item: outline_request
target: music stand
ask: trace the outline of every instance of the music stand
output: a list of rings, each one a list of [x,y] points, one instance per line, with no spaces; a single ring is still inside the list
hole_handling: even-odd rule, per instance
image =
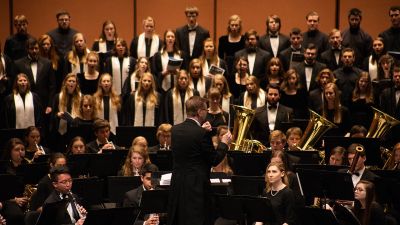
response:
[[[66,211],[66,206],[68,202],[69,201],[64,200],[60,200],[60,201],[49,203],[44,204],[43,209],[36,223],[36,225],[51,225],[60,223],[61,225],[61,221],[57,221],[57,218],[64,218]]]
[[[169,190],[153,190],[149,191],[143,191],[142,196],[140,207],[140,213],[146,214],[155,213],[166,213],[168,209]]]
[[[123,126],[119,126],[117,127],[116,128],[116,142],[118,146],[124,147],[129,149],[132,144],[133,139],[138,136],[142,136],[145,137],[148,143],[148,146],[153,146],[157,144],[158,143],[156,139],[156,133],[157,127],[143,127]]]
[[[102,177],[111,176],[115,176],[118,172],[122,164],[125,159],[122,154],[101,154],[91,153],[87,154],[69,155],[68,163],[71,169],[71,173],[76,177],[76,175],[89,174],[87,175],[94,176]]]
[[[140,186],[142,183],[140,177],[141,176],[108,176],[106,180],[107,188],[107,196],[109,201],[121,205],[123,201],[125,193]]]
[[[265,178],[261,176],[242,176],[234,175],[232,176],[231,177],[231,183],[234,195],[259,196],[261,196],[265,187]]]
[[[134,208],[132,207],[125,207],[123,208],[113,208],[103,209],[89,210],[86,218],[84,224],[87,225],[132,225],[134,222],[135,217],[134,212]]]
[[[83,137],[87,144],[88,143],[96,139],[96,137],[94,133],[93,126],[92,124],[82,124],[78,126],[72,126],[68,128],[68,132],[69,140],[70,140],[77,136]]]
[[[331,150],[337,146],[341,146],[347,149],[350,145],[354,143],[358,143],[364,146],[366,155],[367,156],[366,160],[365,165],[372,166],[377,166],[381,169],[382,163],[380,153],[380,139],[376,138],[354,138],[346,137],[326,136],[328,137],[324,137],[325,147],[325,160],[328,164]]]
[[[316,197],[333,199],[348,200],[354,200],[353,184],[352,181],[351,174],[347,173],[336,172],[319,170],[314,170],[300,169],[298,168],[296,172],[301,192],[303,196],[310,197]]]
[[[38,184],[41,179],[46,175],[48,174],[49,170],[49,164],[47,163],[34,163],[30,164],[21,164],[17,169],[17,175],[23,176],[24,180],[24,184]]]
[[[18,138],[22,140],[26,131],[26,129],[0,129],[0,151],[2,155],[5,148],[5,146],[10,139],[13,138]]]
[[[268,164],[270,160],[270,156],[264,152],[265,153],[247,153],[239,151],[228,151],[228,157],[231,157],[233,162],[233,166],[234,174],[238,175],[249,176],[260,176],[264,174],[265,172],[266,167]]]
[[[94,205],[103,203],[104,195],[104,180],[96,177],[91,177],[89,178],[77,178],[73,179],[73,184],[72,189],[73,193],[77,194],[82,200],[82,202],[86,206]]]
[[[232,220],[246,221],[246,224],[251,224],[256,221],[261,222],[275,222],[276,220],[271,204],[270,200],[266,198],[260,197],[245,196],[235,195],[216,195],[217,203],[220,213],[221,217]]]
[[[150,153],[149,156],[152,163],[158,166],[159,170],[164,171],[172,171],[173,163],[172,155],[172,151],[158,151],[155,153]]]
[[[4,201],[12,199],[17,196],[22,196],[24,189],[23,179],[22,177],[8,174],[0,174],[0,184],[1,182],[0,189],[0,201]]]
[[[370,171],[379,176],[379,177],[376,182],[374,182],[376,189],[375,194],[376,192],[377,201],[382,205],[386,203],[391,204],[399,204],[398,201],[400,198],[400,171],[398,170],[371,170],[373,171]]]
[[[297,164],[293,165],[294,172],[296,172],[298,168],[299,169],[317,170],[333,171],[337,171],[341,169],[348,169],[349,167],[350,166],[340,165],[341,166],[334,165],[329,165],[311,164]]]
[[[304,207],[300,209],[299,217],[298,217],[301,222],[301,224],[314,225],[339,225],[339,224],[333,212],[330,210],[312,207]]]

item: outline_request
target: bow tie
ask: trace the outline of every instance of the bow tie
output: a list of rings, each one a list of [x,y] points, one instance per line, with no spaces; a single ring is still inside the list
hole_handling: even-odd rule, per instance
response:
[[[355,172],[351,175],[360,176],[360,173],[359,172]]]
[[[307,64],[306,62],[305,67],[311,67],[311,68],[315,65],[311,64]]]
[[[276,109],[277,109],[277,105],[269,105],[268,108],[269,110]]]
[[[333,48],[332,51],[335,52],[340,52],[342,50],[339,48]]]
[[[196,31],[197,27],[198,26],[194,27],[190,28],[192,27],[188,27],[188,30],[189,32]]]
[[[270,38],[277,38],[279,36],[276,34],[270,34],[270,36],[269,34]]]

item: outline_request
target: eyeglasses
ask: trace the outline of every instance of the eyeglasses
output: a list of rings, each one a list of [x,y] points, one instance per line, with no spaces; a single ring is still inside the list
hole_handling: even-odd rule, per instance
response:
[[[366,191],[360,188],[354,188],[354,191],[361,192]]]
[[[73,180],[71,179],[67,179],[69,180],[58,181],[58,183],[63,184],[61,185],[72,184],[73,182]]]

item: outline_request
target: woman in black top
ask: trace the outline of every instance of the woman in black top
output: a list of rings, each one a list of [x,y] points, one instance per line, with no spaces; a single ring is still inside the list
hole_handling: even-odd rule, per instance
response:
[[[208,112],[206,116],[206,121],[207,121],[211,124],[212,128],[212,135],[213,137],[216,133],[217,129],[218,126],[223,125],[228,125],[229,119],[229,114],[226,112],[222,110],[220,103],[221,98],[221,94],[219,90],[216,88],[210,88],[208,95],[209,105]]]
[[[364,180],[360,180],[354,189],[354,199],[355,197],[354,207],[352,210],[360,222],[361,225],[377,225],[384,224],[385,218],[385,214],[382,207],[375,200],[375,188],[373,183],[369,181]]]
[[[233,15],[228,19],[227,35],[221,36],[218,41],[219,45],[218,50],[218,54],[221,59],[224,59],[227,64],[229,74],[232,74],[233,70],[234,56],[235,52],[240,50],[244,48],[245,46],[245,42],[244,38],[241,33],[242,29],[242,22],[241,18],[237,15]]]
[[[299,119],[308,119],[307,100],[307,91],[303,88],[301,88],[299,81],[299,76],[297,72],[293,69],[289,69],[284,76],[284,80],[281,86],[282,93],[281,91],[280,103],[293,109],[294,113],[294,118]]]
[[[111,56],[111,52],[114,48],[116,39],[118,38],[116,27],[114,22],[110,20],[107,20],[103,23],[101,33],[99,39],[95,40],[92,47],[92,51],[98,52],[99,56],[99,67],[100,65],[99,71],[102,72],[104,71],[105,61],[107,58]]]
[[[367,72],[361,72],[358,79],[356,82],[356,85],[353,91],[352,101],[350,105],[350,109],[352,122],[352,125],[361,125],[365,127],[369,127],[371,123],[373,115],[373,111],[371,107],[374,106],[374,102],[373,91],[371,82],[371,78]]]
[[[340,92],[336,84],[332,83],[327,83],[324,88],[324,99],[322,107],[319,111],[320,115],[321,115],[333,123],[338,127],[330,130],[324,136],[344,136],[350,129],[351,123],[350,114],[347,108],[340,103]]]
[[[97,89],[98,82],[99,76],[99,58],[98,54],[94,52],[91,52],[87,54],[86,63],[87,69],[88,70],[83,73],[78,73],[77,75],[79,80],[79,84],[80,84],[82,94],[87,94],[91,95],[95,93]]]
[[[295,212],[295,200],[293,192],[288,186],[288,180],[286,172],[283,163],[271,163],[267,166],[265,178],[266,182],[266,188],[263,194],[266,197],[270,200],[272,207],[274,213],[276,218],[276,222],[269,224],[274,225],[290,225],[295,224],[296,217]],[[256,222],[257,225],[262,223]]]

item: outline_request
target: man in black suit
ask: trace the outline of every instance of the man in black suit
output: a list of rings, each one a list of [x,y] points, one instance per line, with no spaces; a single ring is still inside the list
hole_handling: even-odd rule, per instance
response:
[[[31,86],[31,91],[39,95],[42,104],[45,109],[45,113],[49,114],[51,111],[52,100],[56,93],[56,87],[54,71],[52,65],[51,61],[43,57],[39,56],[39,45],[36,39],[30,38],[27,42],[28,56],[27,56],[15,61],[15,65],[14,78],[15,80],[16,74],[23,73],[27,75]]]
[[[251,29],[245,33],[245,42],[246,48],[236,52],[235,57],[236,61],[239,57],[244,57],[248,59],[249,63],[249,71],[251,75],[255,75],[259,80],[263,80],[264,78],[265,72],[265,68],[267,63],[272,57],[272,55],[266,51],[258,47],[259,36],[258,35],[256,30],[252,29]]]
[[[317,46],[318,51],[317,54],[318,58],[328,47],[328,36],[324,33],[323,33],[318,29],[319,25],[319,15],[318,13],[313,11],[307,14],[306,19],[308,29],[307,31],[303,33],[303,37],[304,43],[303,41],[304,46],[306,46],[310,43],[312,43]]]
[[[336,78],[336,83],[338,87],[341,91],[341,99],[344,106],[349,107],[352,101],[352,94],[354,89],[356,85],[356,82],[362,70],[354,66],[355,58],[355,54],[353,49],[349,48],[344,48],[342,52],[341,60],[343,64],[343,66],[334,71]]]
[[[54,190],[46,200],[43,207],[43,211],[39,218],[40,224],[57,225],[83,225],[87,213],[85,209],[76,202],[77,196],[71,193],[72,185],[72,178],[68,169],[66,166],[57,166],[52,168],[50,172],[50,176],[54,189]],[[49,215],[45,210],[50,210],[49,206],[56,203],[62,203],[63,200],[66,207],[58,208],[54,215]],[[43,216],[46,215],[46,221],[41,220],[41,218]]]
[[[54,42],[57,50],[58,55],[62,58],[64,58],[69,51],[72,50],[73,38],[73,37],[78,31],[74,29],[70,28],[70,25],[71,17],[68,11],[61,11],[56,14],[57,24],[58,22],[58,27],[48,32],[47,34],[50,35]]]
[[[391,21],[392,26],[386,30],[379,34],[379,36],[383,38],[384,42],[385,48],[388,51],[395,51],[399,52],[400,50],[400,6],[391,6],[389,10],[389,14]]]
[[[304,49],[302,45],[303,41],[303,37],[300,29],[298,28],[293,28],[290,33],[290,47],[287,48],[281,52],[280,51],[279,57],[282,63],[284,70],[285,71],[286,71],[290,68],[294,68],[297,64],[301,63],[304,59]]]
[[[345,29],[342,33],[342,37],[343,39],[342,43],[344,47],[349,47],[355,50],[355,54],[356,60],[355,65],[361,68],[363,63],[364,59],[371,54],[372,50],[372,45],[373,41],[371,36],[361,28],[362,12],[357,8],[351,8],[348,14],[348,18],[349,28]]]
[[[355,162],[355,168],[353,173],[352,174],[352,180],[354,187],[355,187],[357,183],[361,180],[367,180],[373,182],[378,178],[378,176],[365,167],[366,155],[365,147],[360,144],[354,143],[348,147],[347,152],[347,156],[349,164],[351,165],[353,164],[353,160],[356,154],[356,147],[361,147],[365,150],[361,152],[359,152],[359,157],[357,162]]]
[[[124,199],[123,202],[123,207],[133,207],[135,208],[135,212],[136,214],[140,212],[139,208],[141,203],[142,193],[145,191],[155,190],[154,189],[152,182],[152,173],[155,172],[153,167],[149,166],[145,166],[141,171],[141,177],[142,185],[125,193]],[[135,221],[134,225],[153,224],[158,224],[159,222],[159,216],[156,214],[152,214],[150,215],[142,216],[142,215],[138,217],[139,218]]]
[[[29,38],[34,38],[28,32],[28,21],[25,15],[17,15],[14,19],[14,25],[16,32],[16,33],[12,35],[7,38],[4,47],[4,54],[8,56],[10,59],[14,61],[26,56],[27,56],[27,54],[26,43]]]
[[[279,103],[280,97],[280,91],[279,86],[275,84],[272,84],[267,87],[267,104],[263,106],[256,109],[254,119],[251,125],[250,132],[251,139],[257,139],[265,145],[267,145],[269,135],[271,131],[276,130],[283,130],[282,122],[289,122],[291,118],[293,113],[292,109],[283,105]]]
[[[318,84],[316,82],[316,77],[318,73],[322,70],[326,68],[326,65],[317,61],[317,53],[318,51],[316,45],[315,45],[311,43],[306,46],[306,48],[304,54],[304,61],[293,68],[297,71],[298,75],[299,74],[301,86],[307,90],[309,92],[317,88],[318,88]]]
[[[278,57],[279,53],[284,50],[290,46],[289,38],[287,36],[280,33],[281,23],[281,19],[276,15],[269,15],[266,22],[267,29],[266,34],[260,37],[260,42],[259,40],[260,48],[263,49],[268,52],[275,57]]]
[[[207,114],[207,100],[198,96],[193,96],[186,101],[185,106],[186,106],[187,118],[184,122],[173,126],[172,130],[173,168],[170,191],[168,214],[168,225],[184,225],[188,224],[197,225],[206,225],[213,224],[211,220],[211,211],[210,207],[211,201],[210,173],[211,167],[219,164],[225,156],[229,146],[231,135],[229,131],[221,137],[221,141],[215,150],[211,138],[211,132],[212,128],[209,122],[205,122]]]
[[[329,40],[330,48],[325,51],[321,54],[321,62],[325,64],[332,71],[336,70],[337,69],[343,65],[342,61],[341,60],[342,40],[341,34],[340,30],[339,30],[335,28],[329,34]]]
[[[199,14],[198,8],[194,6],[195,7],[186,7],[185,13],[187,20],[188,24],[176,29],[176,37],[181,49],[184,53],[185,58],[185,62],[189,62],[193,59],[201,56],[203,49],[203,44],[204,40],[210,37],[209,31],[201,26],[197,22],[197,18]]]

